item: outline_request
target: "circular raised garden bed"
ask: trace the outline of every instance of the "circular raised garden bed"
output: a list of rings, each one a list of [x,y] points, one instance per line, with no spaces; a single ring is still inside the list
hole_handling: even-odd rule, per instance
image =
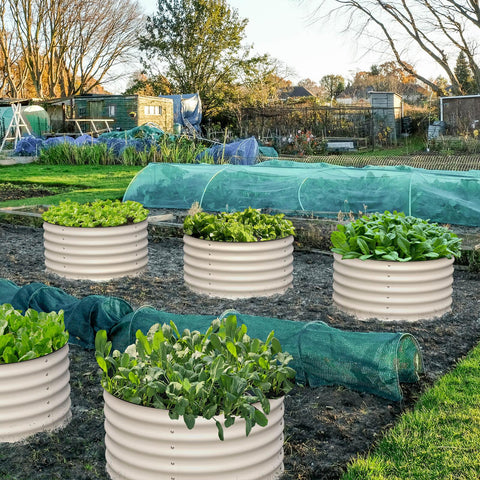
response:
[[[184,282],[192,291],[214,297],[228,298],[232,299],[268,296],[284,293],[292,285],[293,277],[293,235],[281,239],[257,242],[223,242],[204,240],[185,235],[184,240]]]
[[[342,259],[341,255],[334,253],[333,301],[341,310],[363,320],[371,318],[377,318],[381,320],[408,320],[431,319],[442,315],[451,310],[452,298],[453,270],[453,258],[443,258],[425,261],[403,262],[374,260]]]
[[[18,442],[37,432],[59,429],[67,424],[71,418],[70,399],[68,344],[60,349],[50,354],[30,360],[0,365],[0,442]]]
[[[148,263],[148,241],[147,220],[137,223],[111,227],[101,227],[87,228],[56,225],[47,222],[43,224],[44,233],[45,263],[47,270],[67,278],[103,281],[129,275],[137,275],[144,271]]]
[[[117,398],[104,390],[105,409],[106,451],[107,471],[113,480],[213,480],[242,479],[272,480],[280,477],[283,471],[283,420],[284,412],[283,397],[270,401],[271,409],[268,415],[268,425],[264,427],[255,426],[247,437],[245,433],[245,420],[236,418],[234,425],[225,429],[225,438],[222,442],[218,437],[218,432],[214,419],[207,420],[201,417],[196,418],[194,429],[188,430],[182,418],[175,420],[170,419],[168,411],[133,404]]]

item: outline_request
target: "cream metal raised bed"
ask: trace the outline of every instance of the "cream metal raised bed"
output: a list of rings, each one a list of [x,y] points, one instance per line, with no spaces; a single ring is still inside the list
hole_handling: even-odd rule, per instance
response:
[[[102,281],[129,275],[136,275],[144,271],[148,263],[148,241],[147,220],[133,224],[111,227],[101,227],[87,228],[62,226],[44,222],[43,226],[44,230],[45,263],[47,270],[67,278]]]
[[[187,428],[182,418],[175,420],[169,419],[168,411],[133,404],[119,399],[104,390],[105,409],[106,451],[107,472],[113,480],[254,480],[273,480],[279,478],[283,471],[283,455],[284,402],[282,398],[270,400],[271,410],[267,416],[269,425],[262,427],[256,425],[247,437],[245,433],[245,421],[238,417],[233,426],[224,429],[225,441],[218,439],[218,431],[214,420],[198,417],[192,430]]]
[[[342,259],[340,254],[334,254],[333,295],[333,301],[341,310],[363,320],[371,318],[377,318],[383,320],[408,320],[431,319],[442,315],[450,310],[452,302],[453,268],[454,259],[444,258],[424,261],[402,262],[374,260]]]
[[[230,299],[268,296],[278,294],[283,294],[292,285],[293,277],[293,235],[280,239],[257,242],[219,242],[200,239],[184,235],[184,282],[192,291],[214,297],[230,298]]]
[[[37,432],[59,429],[67,424],[71,418],[70,399],[68,344],[59,350],[47,355],[26,361],[0,365],[0,442],[14,442],[22,440]]]

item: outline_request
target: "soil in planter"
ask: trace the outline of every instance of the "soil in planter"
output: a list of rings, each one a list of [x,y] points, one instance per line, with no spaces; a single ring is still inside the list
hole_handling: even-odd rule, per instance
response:
[[[182,314],[193,313],[219,315],[230,307],[247,314],[282,318],[304,322],[322,320],[337,328],[358,331],[403,331],[413,334],[421,344],[426,370],[417,384],[403,385],[405,400],[399,404],[366,393],[356,392],[340,387],[304,388],[298,387],[286,397],[285,438],[285,480],[338,479],[348,462],[358,454],[367,452],[388,428],[393,425],[401,413],[412,407],[419,395],[437,379],[451,369],[480,339],[480,276],[457,266],[454,277],[453,311],[440,319],[428,321],[383,323],[377,320],[359,321],[338,311],[332,303],[332,257],[315,252],[299,251],[294,252],[294,286],[281,296],[235,300],[216,299],[194,294],[183,283],[183,244],[180,238],[159,239],[149,244],[149,268],[140,276],[99,283],[65,279],[45,272],[44,266],[42,229],[0,224],[0,241],[3,245],[0,260],[0,276],[21,285],[36,281],[60,288],[77,297],[95,294],[117,296],[126,299],[135,308],[148,304],[160,310]],[[98,370],[93,353],[71,345],[72,422],[62,431],[46,434],[38,434],[25,444],[2,444],[0,451],[0,478],[23,480],[107,480],[104,455],[103,402]]]

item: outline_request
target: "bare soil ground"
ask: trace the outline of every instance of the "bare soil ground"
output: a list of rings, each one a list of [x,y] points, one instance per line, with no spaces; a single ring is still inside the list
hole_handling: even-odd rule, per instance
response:
[[[453,310],[437,320],[411,322],[359,321],[338,311],[332,303],[332,257],[315,251],[294,251],[294,286],[284,295],[233,301],[209,298],[192,293],[183,284],[183,246],[180,238],[166,238],[150,241],[148,271],[137,277],[98,283],[70,280],[45,272],[44,263],[42,229],[2,224],[0,228],[0,278],[6,278],[21,286],[35,281],[58,287],[80,298],[94,293],[125,298],[135,309],[145,304],[171,313],[190,314],[220,314],[231,307],[244,314],[274,317],[304,322],[322,320],[339,329],[361,331],[400,331],[413,334],[420,343],[425,363],[425,372],[418,383],[404,386],[404,402],[396,403],[365,393],[352,391],[342,387],[296,388],[286,397],[284,480],[339,479],[348,462],[360,454],[366,453],[403,412],[411,408],[420,394],[454,366],[480,339],[480,274],[468,272],[465,267],[456,267],[454,277]],[[0,480],[106,480],[104,452],[103,403],[98,370],[93,353],[71,345],[70,352],[73,419],[67,427],[59,432],[38,434],[22,443],[2,444],[0,450]]]

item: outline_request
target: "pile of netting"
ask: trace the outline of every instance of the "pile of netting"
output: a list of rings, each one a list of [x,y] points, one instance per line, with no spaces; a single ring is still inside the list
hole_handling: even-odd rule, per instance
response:
[[[419,346],[413,335],[402,333],[348,332],[333,328],[321,321],[307,323],[241,314],[234,311],[227,311],[222,316],[235,314],[239,323],[246,324],[248,335],[264,341],[272,330],[286,352],[293,356],[292,366],[295,370],[297,383],[314,387],[324,385],[342,385],[355,390],[371,393],[397,402],[402,399],[401,382],[416,382],[424,366]],[[179,315],[144,307],[134,311],[130,304],[120,298],[93,295],[78,299],[57,288],[38,283],[33,283],[20,287],[6,279],[0,279],[0,304],[6,303],[23,312],[29,308],[42,312],[64,310],[65,325],[70,335],[70,342],[89,349],[94,348],[94,341],[97,330],[105,330],[115,349],[124,351],[128,345],[135,343],[135,335],[138,329],[146,334],[153,324],[174,322],[181,333],[186,328],[204,333],[215,317],[210,315]]]
[[[132,180],[123,199],[138,201],[148,208],[189,209],[194,202],[198,202],[203,209],[209,211],[240,211],[249,207],[299,215],[313,215],[325,217],[336,217],[340,211],[345,213],[396,211],[437,222],[461,225],[480,226],[480,170],[461,171],[431,170],[402,166],[370,166],[362,168],[340,166],[324,163],[310,164],[279,160],[272,160],[253,165],[221,165],[149,164]]]

